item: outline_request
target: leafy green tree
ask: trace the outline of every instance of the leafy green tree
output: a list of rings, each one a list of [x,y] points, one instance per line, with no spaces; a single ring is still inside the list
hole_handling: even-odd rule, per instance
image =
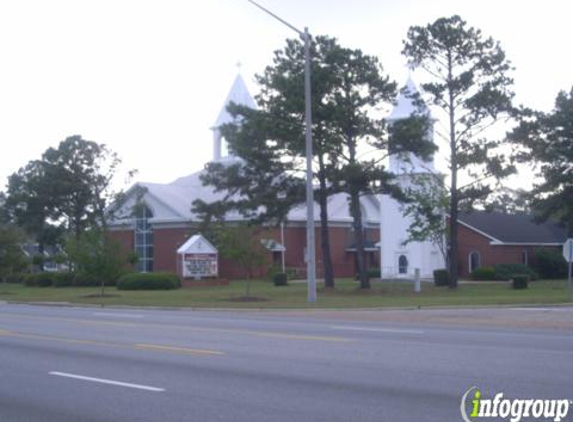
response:
[[[429,241],[436,245],[440,251],[445,262],[448,263],[447,242],[447,227],[445,217],[448,206],[448,199],[443,188],[443,183],[431,174],[419,174],[415,175],[411,175],[411,186],[407,188],[405,194],[407,198],[403,206],[404,216],[411,218],[411,223],[408,229],[408,237],[405,243]]]
[[[50,148],[42,155],[42,164],[45,170],[45,177],[50,185],[50,191],[53,197],[52,212],[55,218],[63,220],[67,231],[72,232],[77,239],[88,228],[105,225],[105,210],[113,198],[111,183],[121,162],[116,153],[108,149],[105,145],[85,140],[79,134],[67,138],[59,144],[57,148]]]
[[[5,209],[9,219],[24,230],[27,234],[36,239],[41,255],[44,251],[46,245],[56,245],[59,241],[59,233],[51,222],[55,218],[53,186],[54,180],[50,180],[46,175],[44,163],[39,160],[34,160],[9,177],[8,188]]]
[[[69,137],[60,143],[57,148],[50,148],[46,150],[41,159],[32,161],[9,178],[8,193],[6,208],[10,217],[28,233],[35,237],[39,245],[39,253],[43,254],[45,245],[56,245],[62,243],[65,232],[74,236],[74,252],[69,254],[73,264],[80,268],[91,268],[87,271],[100,274],[102,278],[102,290],[106,279],[112,278],[115,264],[111,263],[116,248],[112,241],[104,235],[110,213],[107,209],[108,205],[121,194],[114,192],[112,183],[121,162],[117,155],[104,145],[85,140],[78,135]],[[101,265],[99,272],[90,270]],[[87,259],[92,259],[94,263],[88,264]]]
[[[22,249],[21,244],[24,239],[24,235],[20,229],[13,225],[9,224],[0,224],[0,278],[4,283],[6,276],[22,270],[27,266],[28,262]]]
[[[265,249],[260,240],[260,234],[261,230],[260,226],[254,226],[242,223],[234,224],[227,224],[223,222],[219,222],[210,226],[209,236],[214,242],[220,254],[224,257],[236,263],[241,266],[247,275],[245,297],[250,298],[250,284],[256,270],[268,262],[269,251]]]
[[[573,237],[573,87],[569,93],[562,91],[558,94],[553,111],[549,113],[529,110],[523,112],[519,126],[511,133],[510,137],[514,144],[521,147],[515,156],[519,162],[531,163],[535,166],[539,180],[528,195],[533,209],[539,221],[545,221],[550,218],[556,219],[566,225],[569,237]]]
[[[515,171],[514,167],[506,163],[505,156],[499,150],[500,140],[492,139],[488,130],[501,120],[507,119],[513,109],[512,103],[513,95],[511,88],[513,81],[508,75],[512,68],[499,44],[489,37],[484,37],[480,30],[470,27],[458,15],[447,18],[441,18],[426,26],[414,26],[409,29],[404,45],[403,53],[411,65],[423,69],[431,80],[422,86],[435,110],[445,118],[446,131],[439,130],[435,132],[448,143],[449,185],[446,192],[449,197],[449,225],[448,229],[450,288],[456,288],[458,276],[458,214],[461,207],[471,207],[474,202],[486,198],[491,191],[491,182],[504,177]],[[465,176],[468,180],[464,182],[461,176]]]
[[[125,274],[127,266],[130,261],[130,255],[124,251],[119,243],[109,238],[105,231],[101,228],[93,228],[82,232],[78,237],[74,234],[68,237],[65,248],[66,253],[73,265],[73,269],[82,276],[98,280],[101,288],[101,297],[105,296],[105,285],[114,285],[121,276]]]

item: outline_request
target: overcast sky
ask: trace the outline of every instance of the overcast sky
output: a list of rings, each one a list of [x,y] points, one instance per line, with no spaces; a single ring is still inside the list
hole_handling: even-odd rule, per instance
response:
[[[212,156],[211,128],[237,72],[236,62],[242,62],[241,72],[254,95],[257,88],[252,77],[271,62],[273,51],[282,47],[292,32],[244,0],[0,0],[0,191],[5,184],[7,176],[68,136],[79,134],[86,139],[106,144],[121,156],[126,167],[139,169],[138,181],[167,182],[200,169]],[[262,4],[301,29],[308,26],[312,34],[325,34],[339,38],[341,45],[362,49],[366,53],[378,56],[390,76],[401,84],[407,79],[407,72],[400,48],[409,26],[429,24],[439,17],[459,14],[471,25],[499,40],[516,69],[514,76],[517,102],[549,112],[558,90],[569,90],[573,84],[572,26],[573,4],[570,0],[521,1],[479,0],[259,0]]]

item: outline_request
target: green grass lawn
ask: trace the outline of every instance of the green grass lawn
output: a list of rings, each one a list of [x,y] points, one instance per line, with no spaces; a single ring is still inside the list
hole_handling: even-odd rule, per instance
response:
[[[167,291],[119,291],[112,287],[106,288],[106,298],[96,297],[100,292],[99,288],[81,288],[29,287],[17,284],[0,284],[0,301],[21,302],[66,302],[82,304],[129,305],[140,306],[225,308],[273,309],[296,308],[359,308],[394,307],[461,306],[523,304],[548,304],[569,302],[567,284],[566,280],[551,280],[531,282],[527,290],[514,290],[505,282],[485,283],[461,283],[457,290],[451,290],[446,287],[436,287],[431,283],[422,283],[422,292],[418,294],[414,293],[412,283],[402,282],[372,282],[372,289],[367,291],[359,289],[357,282],[350,280],[337,280],[335,290],[326,290],[319,284],[317,304],[307,304],[307,285],[298,283],[283,287],[276,287],[268,281],[251,281],[251,295],[258,301],[245,301],[241,299],[245,292],[245,282],[236,281],[227,286],[200,287]]]

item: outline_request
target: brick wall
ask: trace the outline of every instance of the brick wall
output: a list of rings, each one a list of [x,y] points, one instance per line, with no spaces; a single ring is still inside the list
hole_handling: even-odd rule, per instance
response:
[[[528,265],[535,266],[535,252],[540,246],[518,245],[490,245],[490,239],[462,225],[459,225],[459,249],[458,256],[459,272],[461,277],[469,277],[469,255],[473,252],[478,252],[480,256],[480,266],[486,266],[490,267],[498,264],[515,263],[523,263],[523,253],[526,252]],[[560,247],[543,246],[546,248],[559,251]]]

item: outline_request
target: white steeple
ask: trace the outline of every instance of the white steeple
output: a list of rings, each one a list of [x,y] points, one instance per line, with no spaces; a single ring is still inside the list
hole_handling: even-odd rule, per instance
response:
[[[430,110],[420,97],[418,97],[422,104],[416,104],[416,100],[415,96],[420,94],[420,91],[410,75],[404,87],[400,92],[396,100],[395,105],[387,119],[390,125],[397,121],[408,118],[414,115],[426,114],[433,120],[430,114]],[[407,172],[420,173],[426,173],[434,170],[433,157],[426,161],[409,152],[408,156],[394,154],[390,156],[390,171],[396,174],[409,173]],[[433,124],[428,135],[433,141]]]
[[[235,120],[231,114],[227,111],[227,107],[231,102],[255,109],[256,105],[246,86],[246,85],[240,73],[238,73],[229,92],[215,123],[211,129],[213,132],[213,161],[219,161],[222,157],[222,136],[220,132],[220,127],[225,124],[234,122]]]

